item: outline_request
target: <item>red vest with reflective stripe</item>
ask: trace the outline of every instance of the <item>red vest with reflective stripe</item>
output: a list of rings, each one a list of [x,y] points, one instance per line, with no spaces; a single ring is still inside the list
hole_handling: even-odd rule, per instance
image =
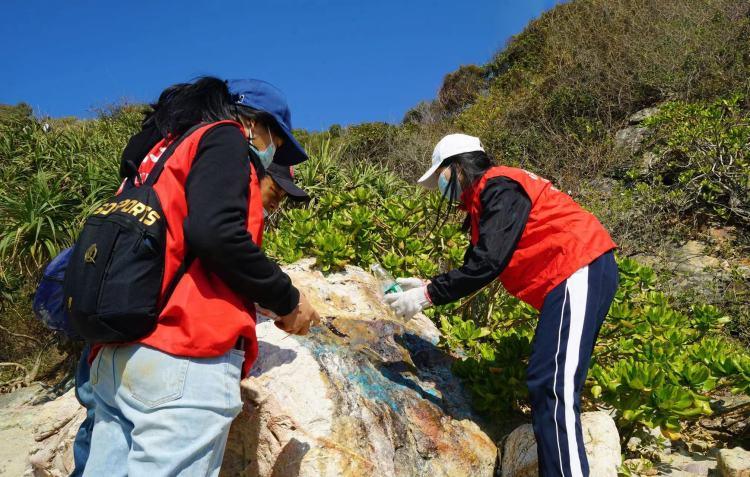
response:
[[[151,334],[139,342],[174,355],[196,357],[215,357],[228,352],[235,344],[239,336],[246,337],[245,358],[243,376],[247,374],[257,356],[258,350],[255,329],[255,309],[252,301],[246,300],[236,294],[217,276],[205,270],[200,260],[196,259],[179,282],[160,315],[157,326]],[[185,253],[185,241],[182,226],[187,215],[185,184],[201,139],[206,132],[218,124],[232,124],[245,133],[240,124],[232,121],[222,121],[199,128],[182,141],[168,160],[158,181],[155,185],[166,218],[167,228],[165,270],[162,286],[162,294],[183,260]],[[256,245],[261,246],[263,226],[263,209],[258,176],[251,164],[248,201],[247,229]],[[139,171],[144,180],[169,143],[165,140],[157,144],[142,162]]]
[[[603,254],[614,249],[616,245],[596,217],[582,208],[568,195],[558,190],[547,180],[521,169],[501,166],[491,168],[469,189],[462,194],[461,200],[470,217],[471,243],[475,246],[479,239],[479,221],[482,213],[481,194],[488,180],[500,176],[510,178],[521,185],[531,201],[531,208],[527,223],[509,263],[498,278],[508,292],[537,309],[541,309],[546,295],[580,268],[589,264]]]

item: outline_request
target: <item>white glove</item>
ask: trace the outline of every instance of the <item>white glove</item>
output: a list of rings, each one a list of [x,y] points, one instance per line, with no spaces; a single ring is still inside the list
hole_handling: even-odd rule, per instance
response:
[[[403,291],[406,291],[415,288],[424,287],[427,283],[419,278],[411,277],[409,278],[397,278],[396,281]]]
[[[384,301],[389,304],[397,316],[407,319],[411,319],[415,314],[432,305],[425,285],[418,288],[412,288],[403,292],[385,294]]]

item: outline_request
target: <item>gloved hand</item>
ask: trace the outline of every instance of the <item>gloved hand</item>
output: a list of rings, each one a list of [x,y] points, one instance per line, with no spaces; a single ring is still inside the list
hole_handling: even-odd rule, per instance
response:
[[[414,277],[407,278],[397,278],[396,281],[403,291],[406,291],[411,289],[425,286],[427,283],[421,279]]]
[[[424,284],[423,286],[409,289],[403,292],[385,294],[384,301],[389,304],[397,316],[407,319],[412,318],[415,314],[432,305],[431,301],[427,292],[427,288]]]

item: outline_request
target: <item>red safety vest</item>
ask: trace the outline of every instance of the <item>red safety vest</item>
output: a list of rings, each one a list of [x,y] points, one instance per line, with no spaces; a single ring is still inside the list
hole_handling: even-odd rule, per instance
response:
[[[213,357],[222,355],[231,350],[241,335],[245,338],[245,359],[243,367],[243,376],[247,375],[258,354],[258,348],[255,327],[255,307],[253,302],[237,295],[218,277],[205,269],[200,260],[196,258],[179,282],[161,313],[156,327],[152,333],[139,342],[174,355],[194,357]],[[221,121],[204,125],[182,141],[168,160],[158,181],[155,185],[165,215],[167,226],[165,270],[162,286],[162,294],[182,262],[185,254],[185,241],[182,226],[187,215],[185,184],[202,136],[216,124],[231,124],[244,131],[239,123],[232,121]],[[259,181],[256,171],[251,164],[247,224],[247,229],[256,245],[261,246],[263,226],[263,209]],[[143,181],[169,144],[166,139],[154,146],[138,168]]]
[[[467,190],[461,195],[462,207],[469,213],[472,245],[476,245],[479,239],[479,221],[482,213],[481,194],[488,180],[500,176],[510,178],[521,185],[531,201],[531,208],[527,223],[509,263],[499,277],[507,292],[540,310],[547,294],[579,269],[589,264],[603,254],[614,249],[616,245],[596,217],[579,206],[571,197],[555,188],[549,181],[522,169],[501,166],[491,168]]]

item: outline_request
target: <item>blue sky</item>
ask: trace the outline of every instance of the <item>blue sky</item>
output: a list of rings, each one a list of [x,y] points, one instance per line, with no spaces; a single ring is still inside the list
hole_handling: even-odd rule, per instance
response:
[[[153,100],[166,85],[209,74],[227,78],[256,77],[272,82],[285,91],[292,109],[294,126],[318,130],[336,123],[344,125],[370,121],[399,122],[408,109],[422,100],[434,98],[445,74],[463,64],[484,63],[530,20],[555,4],[555,0],[400,0],[358,1],[328,0],[220,1],[200,0],[165,1],[3,0],[0,6],[0,103],[28,102],[39,115],[91,117],[95,108],[122,101],[141,102]]]

